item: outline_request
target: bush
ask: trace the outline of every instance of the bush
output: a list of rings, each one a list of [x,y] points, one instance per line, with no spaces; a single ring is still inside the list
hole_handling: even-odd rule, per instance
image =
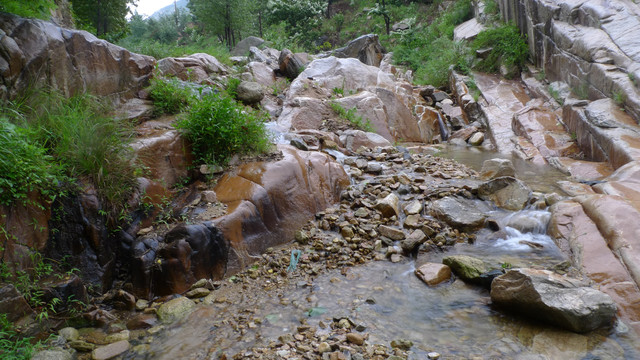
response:
[[[0,204],[10,205],[15,201],[26,202],[28,194],[33,191],[39,191],[42,195],[47,196],[51,199],[56,195],[56,185],[62,177],[62,170],[54,161],[53,157],[47,154],[45,148],[31,139],[27,129],[21,128],[12,124],[5,118],[0,118]]]
[[[499,27],[490,29],[480,32],[473,42],[472,47],[473,51],[484,48],[490,48],[492,49],[486,58],[480,61],[476,66],[477,69],[488,72],[495,72],[499,71],[500,66],[504,65],[508,68],[512,67],[523,68],[528,57],[528,46],[525,38],[520,33],[517,27],[511,24],[506,24]]]
[[[0,314],[0,353],[3,359],[20,360],[24,359],[25,360],[31,359],[36,349],[39,344],[35,345],[31,344],[31,338],[20,337],[14,328],[13,324],[8,320],[6,314]]]
[[[154,104],[154,115],[158,116],[164,113],[171,114],[175,114],[183,111],[189,106],[190,102],[194,99],[194,95],[190,89],[182,84],[176,79],[152,78],[149,90],[150,96]]]
[[[192,150],[199,163],[225,165],[232,155],[238,153],[262,152],[266,150],[270,143],[263,121],[267,119],[264,115],[252,109],[241,106],[228,96],[211,94],[205,96],[199,101],[193,103],[184,117],[177,122],[177,127],[183,130],[187,138],[192,144]]]
[[[347,110],[340,105],[336,102],[330,102],[329,104],[333,111],[341,118],[347,121],[356,129],[368,132],[376,132],[371,123],[368,119],[365,121],[362,116],[357,116],[357,110],[355,107]]]

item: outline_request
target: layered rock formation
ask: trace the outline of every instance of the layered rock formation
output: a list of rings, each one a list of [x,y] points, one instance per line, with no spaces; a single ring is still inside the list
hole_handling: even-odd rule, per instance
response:
[[[27,89],[44,86],[59,90],[66,96],[87,92],[96,95],[109,97],[115,101],[133,97],[137,91],[146,85],[156,61],[151,57],[136,54],[100,39],[85,31],[69,30],[45,21],[21,18],[7,13],[0,13],[0,98],[11,100]]]

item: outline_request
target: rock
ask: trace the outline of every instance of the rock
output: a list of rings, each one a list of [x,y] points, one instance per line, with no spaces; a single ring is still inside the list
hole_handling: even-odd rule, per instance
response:
[[[415,270],[416,276],[430,286],[434,286],[446,281],[450,279],[452,274],[449,266],[443,264],[433,263],[425,263]]]
[[[418,214],[422,211],[423,207],[422,202],[418,200],[413,200],[415,201],[412,201],[404,207],[404,210],[405,214],[410,215]]]
[[[515,177],[515,168],[511,160],[499,158],[493,158],[495,159],[485,160],[483,163],[482,168],[480,172],[480,176],[484,179],[495,179],[495,178],[508,176],[509,177]]]
[[[533,315],[537,319],[545,321],[568,330],[580,333],[588,332],[604,326],[608,326],[612,324],[615,318],[616,306],[609,296],[588,286],[585,281],[561,276],[546,270],[520,269],[514,269],[494,279],[491,288],[491,299],[495,304],[518,311],[520,313]]]
[[[409,29],[411,27],[405,22],[397,22],[399,23],[395,23],[392,27],[392,31],[396,32],[399,31],[404,31]]]
[[[382,147],[393,146],[390,142],[382,136],[378,134],[370,132],[366,132],[359,130],[345,130],[340,136],[340,140],[343,145],[346,149],[354,151],[358,149],[362,146],[366,148],[373,149],[377,147]]]
[[[437,90],[432,93],[431,97],[435,103],[440,102],[441,102],[445,100],[451,100],[449,96],[446,92]]]
[[[123,330],[116,333],[110,334],[105,337],[104,341],[107,343],[114,343],[119,341],[128,340],[130,339],[130,334],[129,330]]]
[[[404,227],[407,228],[417,228],[421,227],[421,217],[418,213],[413,215],[408,215],[405,220],[404,223]]]
[[[79,352],[90,352],[94,350],[97,346],[94,344],[81,340],[76,340],[68,343],[69,346]]]
[[[486,264],[482,260],[466,255],[454,255],[443,258],[443,263],[451,268],[451,269],[457,276],[466,281],[477,281],[481,275],[489,270]]]
[[[182,179],[188,177],[188,170],[192,165],[192,157],[191,153],[185,150],[188,146],[185,140],[177,130],[169,130],[161,132],[154,130],[141,129],[147,122],[136,129],[143,135],[130,144],[134,151],[136,160],[146,167],[151,174],[151,178],[162,179],[164,185],[168,188],[173,186]]]
[[[413,231],[406,239],[400,242],[400,246],[407,254],[413,251],[423,243],[424,243],[427,238],[423,231],[418,229]]]
[[[322,353],[326,353],[331,351],[331,346],[326,342],[321,342],[318,346],[317,351],[322,354]]]
[[[278,62],[280,71],[283,75],[291,80],[295,79],[302,71],[304,67],[304,64],[301,59],[300,59],[288,49],[282,49]]]
[[[377,34],[367,34],[350,41],[345,47],[337,49],[332,52],[332,55],[339,58],[356,58],[365,64],[378,67],[380,64],[385,52],[379,41]]]
[[[361,334],[355,333],[347,333],[346,336],[347,341],[356,345],[363,345],[364,343],[364,338]]]
[[[117,109],[116,118],[133,122],[140,122],[148,120],[153,117],[154,107],[153,102],[149,100],[145,100],[134,98],[130,99]]]
[[[62,349],[50,349],[48,350],[44,350],[36,352],[31,358],[31,360],[72,360],[73,356],[69,352]]]
[[[377,162],[371,162],[367,164],[366,172],[368,173],[375,174],[381,174],[383,169],[381,164]]]
[[[393,240],[401,240],[405,238],[405,235],[403,231],[399,229],[392,227],[384,225],[380,225],[377,229],[377,230],[379,234]]]
[[[17,290],[13,284],[10,284],[0,288],[0,313],[7,314],[7,320],[14,322],[22,318],[22,317],[35,315],[35,313],[21,294]]]
[[[254,36],[250,36],[237,43],[235,47],[232,49],[231,54],[233,56],[244,56],[248,55],[251,47],[260,47],[265,41],[262,39]]]
[[[85,31],[66,29],[46,21],[22,18],[4,12],[0,16],[0,30],[2,37],[0,44],[0,69],[2,80],[0,84],[0,99],[13,99],[27,89],[39,88],[45,86],[58,90],[66,97],[86,92],[98,96],[109,97],[114,103],[134,97],[137,92],[147,86],[155,63],[152,57],[133,53],[123,48],[100,39]]]
[[[237,98],[245,104],[250,105],[258,103],[265,97],[262,91],[262,87],[258,82],[243,81],[238,85],[237,90]]]
[[[68,327],[61,329],[58,331],[58,335],[67,341],[67,342],[76,340],[79,338],[79,334],[78,330],[72,327]]]
[[[196,288],[185,293],[185,296],[192,299],[197,298],[201,298],[207,296],[211,292],[209,289],[203,288]]]
[[[195,303],[191,300],[182,296],[171,300],[163,304],[158,308],[157,313],[159,319],[164,323],[169,323],[174,322],[179,319],[185,317],[193,311],[195,307]]]
[[[111,359],[129,350],[130,346],[129,342],[125,340],[117,342],[108,345],[99,347],[92,351],[92,360],[104,360]]]
[[[261,50],[254,46],[249,47],[249,60],[253,62],[257,62],[266,63],[269,61],[267,57],[263,54]]]
[[[399,200],[398,196],[392,193],[388,195],[384,198],[377,201],[374,208],[380,211],[385,218],[390,218],[393,216],[399,216],[400,213],[399,208]]]
[[[130,319],[126,324],[128,330],[133,330],[148,329],[153,327],[157,325],[158,321],[155,315],[151,314],[138,314]]]
[[[493,201],[497,206],[508,210],[517,211],[523,209],[527,203],[531,193],[531,189],[519,180],[512,177],[500,177],[481,184],[478,189],[478,195],[481,199]]]
[[[105,303],[111,304],[116,310],[133,311],[136,305],[136,300],[135,296],[123,290],[119,290],[109,293],[105,298]]]
[[[465,198],[448,196],[432,202],[431,207],[434,216],[444,221],[452,227],[465,231],[471,231],[479,229],[484,225],[486,217],[486,213],[489,209],[483,204]]]
[[[149,302],[147,300],[143,299],[138,299],[136,302],[136,310],[138,311],[142,311],[148,307],[149,306]]]
[[[429,352],[427,355],[428,359],[432,360],[436,360],[439,359],[441,355],[439,353],[435,352]]]
[[[408,352],[413,345],[413,342],[409,340],[403,339],[397,339],[391,341],[391,347],[395,349],[400,349]]]
[[[484,133],[480,132],[476,132],[469,138],[468,143],[473,146],[479,146],[483,143],[485,138]]]
[[[456,41],[471,40],[475,38],[479,33],[485,29],[484,25],[478,21],[475,17],[455,27],[454,32],[454,40]]]
[[[206,190],[201,193],[201,201],[203,201],[207,203],[216,203],[217,201],[217,196],[215,192],[215,191],[210,190]]]

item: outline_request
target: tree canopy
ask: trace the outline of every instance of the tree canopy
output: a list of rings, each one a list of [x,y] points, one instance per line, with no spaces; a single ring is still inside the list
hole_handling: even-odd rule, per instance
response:
[[[135,5],[137,0],[72,0],[72,7],[78,26],[94,33],[99,37],[105,38],[112,41],[123,37],[127,32],[127,23],[126,16],[129,12],[129,5]]]
[[[55,8],[55,4],[53,0],[31,0],[27,1],[21,0],[2,0],[0,3],[0,11],[11,13],[21,16],[26,17],[41,18],[49,18],[51,9]]]

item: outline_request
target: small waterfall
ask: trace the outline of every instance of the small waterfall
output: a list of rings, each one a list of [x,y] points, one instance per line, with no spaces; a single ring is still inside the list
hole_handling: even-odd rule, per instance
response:
[[[447,141],[449,137],[449,133],[445,124],[441,116],[440,112],[437,113],[438,117],[438,122],[440,134],[442,142],[443,142]]]

